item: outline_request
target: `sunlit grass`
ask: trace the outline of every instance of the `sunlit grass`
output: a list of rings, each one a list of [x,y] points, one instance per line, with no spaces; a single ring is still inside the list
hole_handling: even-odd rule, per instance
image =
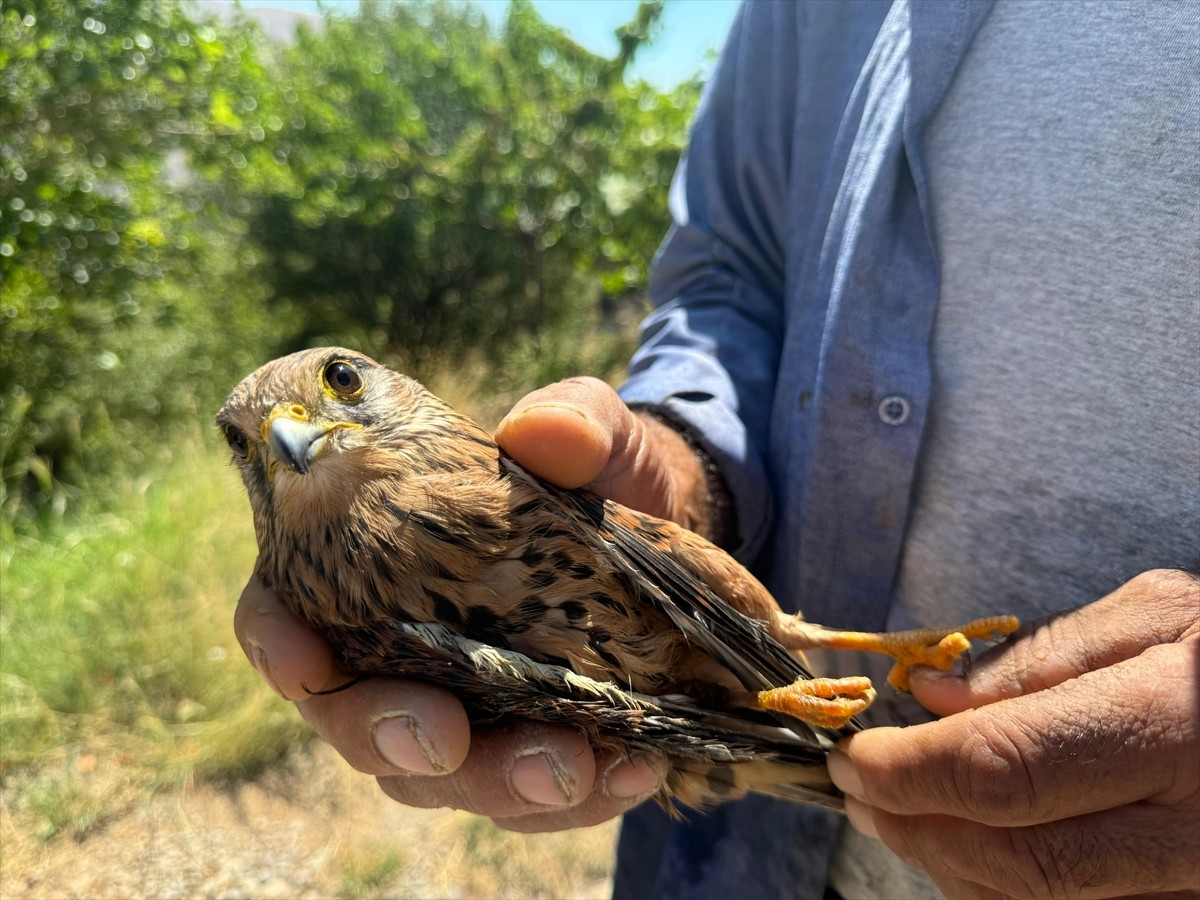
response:
[[[341,861],[342,875],[339,886],[339,894],[353,900],[371,900],[386,895],[384,891],[389,881],[404,868],[404,862],[394,847],[381,851],[361,852],[346,855]]]
[[[61,832],[77,837],[85,834],[114,814],[122,792],[111,790],[111,784],[85,782],[68,764],[28,774],[17,780],[14,792],[16,796],[15,811],[24,815],[32,826],[33,834],[40,840],[47,840]]]
[[[199,780],[237,780],[260,772],[308,734],[290,705],[279,703],[246,663],[232,633],[232,611],[255,555],[248,505],[222,453],[195,434],[160,475],[126,486],[109,512],[41,530],[36,537],[5,534],[0,566],[0,775],[19,792],[13,807],[40,811],[46,837],[65,826],[77,832],[102,817],[105,802],[119,804],[130,792]],[[84,796],[73,761],[93,758],[109,775],[104,796]],[[38,770],[36,778],[9,777],[32,767]]]
[[[337,894],[355,899],[398,896],[554,898],[608,896],[617,828],[616,820],[589,828],[542,834],[523,834],[506,831],[487,818],[463,812],[443,811],[416,811],[412,821],[390,829],[384,835],[368,838],[356,833],[354,841],[343,845],[335,861],[341,876]]]

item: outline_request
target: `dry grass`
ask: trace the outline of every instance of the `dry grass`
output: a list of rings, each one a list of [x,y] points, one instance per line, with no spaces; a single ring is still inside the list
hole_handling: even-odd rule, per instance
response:
[[[350,770],[331,748],[318,744],[254,782],[225,788],[199,784],[140,798],[75,841],[64,833],[42,842],[26,830],[21,815],[0,814],[0,897],[21,900],[50,896],[90,898],[228,896],[261,898],[490,897],[607,897],[616,823],[552,835],[517,835],[498,830],[487,821],[458,811],[405,809],[386,798],[370,778]],[[103,782],[107,775],[99,769],[78,774],[79,783]]]

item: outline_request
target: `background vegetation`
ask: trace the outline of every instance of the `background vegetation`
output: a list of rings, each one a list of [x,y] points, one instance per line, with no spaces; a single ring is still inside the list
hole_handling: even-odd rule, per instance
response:
[[[646,4],[622,34],[622,52],[614,61],[591,55],[542,22],[527,0],[515,0],[500,31],[466,3],[363,3],[359,17],[330,17],[320,32],[302,30],[294,46],[274,46],[248,22],[227,26],[199,19],[198,7],[141,0],[8,0],[0,13],[0,437],[0,509],[9,528],[20,528],[105,493],[117,476],[141,471],[173,423],[206,418],[238,377],[272,355],[319,341],[360,345],[420,376],[478,358],[488,365],[491,387],[510,390],[563,374],[578,365],[579,338],[639,296],[666,217],[665,195],[698,90],[692,83],[666,94],[621,76],[661,10],[661,0]]]
[[[651,34],[662,0],[643,4],[611,61],[587,52],[541,21],[527,0],[513,0],[502,28],[462,2],[363,3],[359,17],[332,17],[288,46],[271,43],[252,23],[205,20],[201,7],[153,0],[5,0],[0,10],[0,779],[6,807],[33,815],[43,836],[87,829],[112,811],[115,797],[193,778],[228,780],[254,775],[307,738],[291,708],[274,701],[245,664],[230,632],[230,611],[254,554],[247,506],[209,432],[212,414],[236,380],[265,360],[303,345],[342,342],[399,366],[481,414],[487,424],[524,389],[573,372],[613,375],[627,355],[651,258],[666,223],[666,191],[699,90],[693,82],[667,93],[623,77],[627,63]],[[77,778],[98,761],[121,773],[96,797]]]

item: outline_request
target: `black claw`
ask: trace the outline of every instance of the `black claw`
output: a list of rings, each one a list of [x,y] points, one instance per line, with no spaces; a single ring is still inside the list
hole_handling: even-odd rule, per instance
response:
[[[336,694],[351,688],[368,679],[373,676],[367,675],[361,675],[353,678],[339,686],[328,689],[314,691],[309,689],[306,684],[302,682],[301,685],[304,691],[311,696],[322,696]]]

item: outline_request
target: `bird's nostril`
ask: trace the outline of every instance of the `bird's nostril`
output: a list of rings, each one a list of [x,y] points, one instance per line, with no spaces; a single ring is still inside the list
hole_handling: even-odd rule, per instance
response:
[[[307,421],[308,417],[307,411],[302,405],[296,404],[292,404],[288,409],[288,413],[291,417],[300,421]]]

